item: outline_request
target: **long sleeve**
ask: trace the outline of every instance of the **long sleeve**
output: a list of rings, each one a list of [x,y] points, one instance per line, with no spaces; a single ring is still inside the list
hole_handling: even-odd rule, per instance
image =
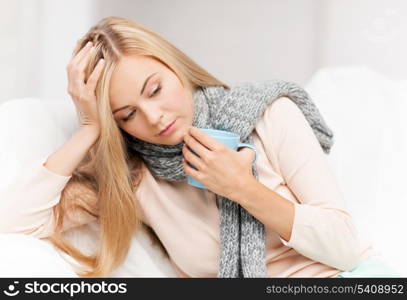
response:
[[[65,176],[54,173],[47,169],[44,165],[46,158],[36,161],[26,167],[27,171],[23,174],[13,183],[0,191],[0,233],[21,233],[33,236],[39,238],[43,238],[48,236],[52,233],[54,228],[53,207],[59,203],[60,199],[61,193],[71,176]],[[64,230],[89,222],[95,218],[88,214],[77,212],[71,212],[65,220],[63,226]]]
[[[361,246],[359,237],[351,216],[345,207],[343,196],[328,162],[326,155],[323,151],[312,129],[298,106],[288,98],[279,98],[265,113],[262,133],[267,155],[275,158],[277,167],[287,186],[299,201],[294,203],[295,207],[295,213],[291,237],[288,242],[280,237],[281,242],[285,245],[293,248],[298,252],[316,261],[332,266],[341,270],[349,270],[356,266],[361,258]]]

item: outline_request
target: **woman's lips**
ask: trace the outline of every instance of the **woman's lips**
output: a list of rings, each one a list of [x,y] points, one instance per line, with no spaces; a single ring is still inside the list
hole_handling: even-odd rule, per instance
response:
[[[176,120],[174,120],[167,128],[159,133],[159,136],[165,136],[170,134],[173,130],[174,129]]]

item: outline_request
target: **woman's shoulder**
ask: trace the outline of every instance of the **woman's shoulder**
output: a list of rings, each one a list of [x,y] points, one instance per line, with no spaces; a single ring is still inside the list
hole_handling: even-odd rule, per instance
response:
[[[272,116],[274,117],[274,121],[280,121],[287,120],[287,118],[291,118],[296,116],[297,113],[302,113],[298,106],[289,98],[287,97],[280,97],[275,100],[266,108],[264,117],[267,117],[267,114]]]
[[[303,146],[308,145],[310,142],[315,143],[317,142],[313,132],[305,116],[299,107],[289,97],[280,97],[272,102],[266,109],[256,125],[255,130],[265,149],[268,153],[276,158],[280,155],[283,147],[285,152],[288,149],[297,150],[300,145]]]
[[[288,129],[298,130],[298,126],[303,127],[307,127],[308,123],[305,116],[299,107],[290,98],[286,97],[280,97],[275,100],[268,106],[264,112],[263,116],[259,120],[256,129],[259,127],[265,127],[268,131],[272,131],[274,135],[274,138]]]
[[[292,124],[298,117],[298,113],[302,113],[294,102],[290,98],[286,97],[280,97],[272,102],[265,110],[262,116],[258,121],[256,125],[256,130],[262,138],[263,137],[269,140],[272,136],[274,142],[279,141],[283,134],[285,128],[288,124]]]

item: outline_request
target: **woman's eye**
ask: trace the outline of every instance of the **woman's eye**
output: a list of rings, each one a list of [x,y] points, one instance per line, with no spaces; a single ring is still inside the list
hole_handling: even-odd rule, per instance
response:
[[[126,122],[131,119],[135,112],[135,110],[133,110],[128,116],[122,119],[123,122]]]
[[[133,116],[135,112],[135,110],[133,110],[128,116],[122,119],[123,122],[126,122],[130,120]],[[153,92],[150,97],[152,97],[158,94],[161,89],[161,87],[159,84],[158,86]]]
[[[150,97],[155,96],[157,94],[159,94],[157,93],[161,90],[161,86],[159,84],[158,86],[151,95]]]

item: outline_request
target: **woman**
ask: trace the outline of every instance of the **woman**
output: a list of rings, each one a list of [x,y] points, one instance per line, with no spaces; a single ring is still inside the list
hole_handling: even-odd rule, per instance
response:
[[[232,248],[221,247],[220,233],[219,214],[220,204],[229,203],[237,204],[257,222],[264,225],[266,277],[339,277],[345,271],[359,270],[360,263],[366,264],[373,255],[371,246],[361,242],[321,146],[303,113],[289,97],[279,97],[260,115],[250,136],[258,153],[256,177],[252,171],[254,153],[248,148],[237,151],[230,150],[194,126],[201,111],[197,111],[196,101],[204,98],[203,90],[213,91],[212,86],[225,93],[231,88],[215,78],[160,36],[125,18],[111,17],[102,20],[79,41],[68,67],[69,91],[77,108],[81,129],[71,140],[48,158],[44,167],[68,182],[62,192],[60,202],[54,206],[54,221],[48,239],[86,267],[77,271],[81,277],[107,276],[124,261],[134,232],[144,223],[162,245],[181,277],[236,277],[236,273],[228,273],[229,264],[222,260]],[[99,220],[101,231],[101,245],[96,255],[86,256],[63,239],[62,232],[73,224],[85,223],[94,218]],[[172,159],[164,156],[150,157],[151,152],[171,156],[182,144],[182,171],[206,185],[207,189],[194,188],[184,180],[170,180],[174,168]],[[238,276],[249,276],[247,262],[238,260]],[[238,246],[250,250],[250,246],[244,243]],[[226,197],[229,201],[218,202],[219,197]],[[218,105],[215,96],[211,105]]]

